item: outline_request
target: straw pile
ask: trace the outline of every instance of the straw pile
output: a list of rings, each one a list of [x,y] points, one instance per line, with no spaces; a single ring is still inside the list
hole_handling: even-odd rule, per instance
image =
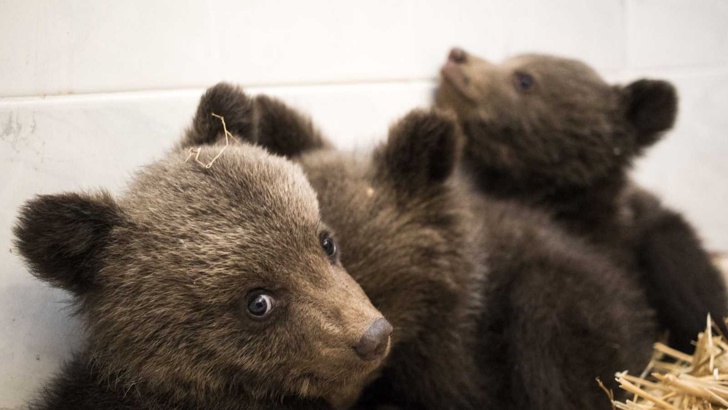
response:
[[[661,343],[655,344],[653,359],[639,378],[625,373],[618,373],[616,377],[622,389],[634,396],[625,402],[612,401],[614,408],[622,410],[664,409],[675,410],[728,410],[728,342],[722,334],[721,336],[708,316],[706,331],[698,335],[695,352],[692,356],[675,350]],[[607,392],[611,397],[611,392]]]

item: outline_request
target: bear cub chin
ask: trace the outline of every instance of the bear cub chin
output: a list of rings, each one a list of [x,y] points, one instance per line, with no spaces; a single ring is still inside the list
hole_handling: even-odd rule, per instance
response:
[[[380,376],[365,389],[356,408],[467,409],[612,409],[611,402],[595,381],[596,376],[612,387],[615,371],[640,372],[649,359],[655,334],[654,316],[639,285],[602,255],[553,224],[547,215],[514,202],[489,198],[479,193],[458,169],[463,139],[457,125],[450,116],[428,111],[413,111],[390,127],[388,138],[371,152],[348,153],[334,149],[306,117],[277,100],[264,96],[248,97],[237,87],[220,83],[207,91],[199,107],[225,116],[230,132],[298,163],[318,196],[322,217],[335,230],[342,247],[342,264],[393,326],[392,347]],[[186,138],[187,143],[215,143],[224,138],[221,125],[213,121],[193,125]]]
[[[38,409],[244,409],[345,407],[357,398],[364,385],[374,378],[390,348],[391,326],[341,265],[338,241],[319,210],[316,194],[297,165],[249,144],[231,144],[208,168],[188,158],[189,141],[172,150],[165,158],[141,169],[120,199],[105,192],[41,195],[23,205],[15,231],[16,244],[35,277],[72,293],[77,313],[85,323],[87,338],[85,346],[46,387],[31,407]],[[207,162],[221,152],[224,144],[199,146],[201,161]],[[194,124],[218,120],[207,113]]]
[[[667,81],[642,79],[623,86],[609,85],[590,67],[579,61],[547,55],[520,55],[497,65],[455,47],[442,68],[435,106],[455,112],[466,137],[464,168],[477,182],[481,191],[492,197],[515,200],[550,213],[561,226],[608,253],[614,263],[627,270],[639,280],[657,314],[661,327],[669,332],[671,345],[687,352],[694,350],[691,342],[705,327],[708,312],[715,320],[728,315],[728,295],[722,275],[712,263],[693,229],[681,215],[663,206],[655,196],[632,183],[627,175],[633,161],[673,126],[677,112],[677,92]],[[723,321],[716,320],[724,334],[728,332]]]

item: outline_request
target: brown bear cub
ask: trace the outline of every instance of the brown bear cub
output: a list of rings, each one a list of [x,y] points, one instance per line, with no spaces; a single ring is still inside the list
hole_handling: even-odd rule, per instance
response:
[[[187,159],[187,151],[180,148],[140,171],[124,196],[116,200],[107,193],[70,193],[38,196],[23,207],[15,231],[18,247],[36,277],[73,293],[78,313],[87,327],[88,340],[85,347],[39,397],[33,409],[217,409],[325,408],[345,406],[357,398],[362,387],[374,377],[388,351],[392,328],[340,264],[338,245],[321,217],[316,194],[297,165],[249,144],[236,144],[228,147],[209,169]],[[222,145],[201,146],[200,158],[210,159],[222,150]]]
[[[579,61],[543,55],[524,55],[512,58],[499,65],[488,62],[456,48],[452,50],[443,68],[436,100],[437,107],[455,111],[466,137],[464,165],[483,191],[494,197],[515,200],[547,211],[571,233],[581,236],[612,256],[613,261],[639,278],[663,328],[669,331],[672,344],[683,351],[692,351],[691,341],[704,329],[707,313],[719,319],[727,315],[728,301],[725,284],[690,225],[678,213],[666,208],[651,194],[634,186],[626,176],[633,160],[674,125],[677,109],[677,96],[674,87],[666,81],[640,80],[623,87],[609,85],[592,69]]]
[[[317,193],[323,218],[335,229],[342,248],[342,263],[393,326],[392,350],[379,377],[364,391],[356,408],[377,408],[387,404],[403,408],[453,409],[611,409],[611,404],[594,379],[612,381],[615,371],[627,369],[641,370],[649,359],[655,330],[654,318],[640,287],[629,277],[583,243],[552,225],[546,215],[507,201],[489,200],[475,191],[457,168],[462,139],[455,121],[435,112],[414,111],[392,127],[387,140],[370,154],[349,154],[332,149],[307,118],[265,95],[250,99],[238,88],[221,83],[207,91],[199,108],[226,116],[229,131],[299,163]],[[204,122],[191,128],[185,143],[214,143],[206,135],[223,135],[220,123]]]

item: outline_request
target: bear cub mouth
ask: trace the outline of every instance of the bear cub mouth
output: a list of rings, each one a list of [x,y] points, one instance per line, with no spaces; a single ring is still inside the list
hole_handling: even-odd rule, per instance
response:
[[[453,90],[462,97],[471,102],[475,102],[475,97],[470,92],[470,85],[471,79],[465,72],[463,68],[467,61],[465,52],[455,47],[450,53],[446,62],[442,67],[440,71],[441,76],[444,81],[441,81],[441,86],[447,85],[449,89]]]

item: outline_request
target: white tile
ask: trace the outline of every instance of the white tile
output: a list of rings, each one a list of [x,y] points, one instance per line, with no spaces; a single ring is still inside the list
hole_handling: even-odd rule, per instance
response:
[[[623,68],[625,47],[624,42],[624,16],[622,3],[618,1],[598,2],[587,2],[576,0],[561,0],[545,2],[536,0],[515,0],[506,2],[464,1],[455,3],[443,0],[429,1],[427,6],[416,11],[416,57],[419,67],[427,68],[421,73],[423,77],[436,75],[451,46],[459,46],[490,61],[500,61],[514,54],[529,52],[550,53],[584,60],[602,71],[615,71]]]
[[[421,70],[414,65],[412,20],[416,17],[411,12],[411,1],[395,1],[377,0],[364,2],[352,1],[258,1],[242,2],[230,0],[216,2],[210,12],[213,17],[212,28],[221,58],[221,68],[225,79],[247,84],[285,84],[339,82],[351,82],[359,80],[410,78]]]
[[[56,2],[49,0],[10,1],[0,0],[0,37],[0,56],[4,74],[0,80],[0,96],[46,95],[187,87],[201,87],[214,81],[226,79],[249,85],[351,82],[360,80],[413,78],[423,71],[414,58],[413,14],[410,1],[330,2],[322,0],[304,2],[294,1],[204,1],[200,0],[147,2],[142,0],[81,2]]]
[[[636,68],[658,68],[684,66],[707,65],[728,62],[728,2],[721,0],[627,0],[628,39],[628,57],[629,65]]]
[[[469,0],[455,3],[438,0],[424,4],[412,0],[396,1],[267,1],[201,0],[148,2],[143,0],[78,2],[57,2],[50,0],[0,0],[0,64],[4,74],[0,79],[0,96],[21,96],[200,87],[223,78],[247,85],[278,85],[434,79],[449,48],[454,45],[463,46],[487,57],[499,59],[510,53],[537,50],[583,58],[601,68],[610,68],[618,63],[623,51],[620,2],[612,1],[588,5],[578,0],[559,0],[555,3],[521,0],[506,3]]]
[[[81,341],[82,328],[71,316],[72,310],[67,297],[63,292],[45,287],[29,279],[0,285],[0,327],[4,335],[0,338],[0,358],[3,362],[3,368],[0,372],[0,408],[19,406],[38,393],[39,384],[59,370],[60,364],[69,358],[73,350]],[[4,265],[2,270],[5,279],[8,272],[21,272],[29,276],[18,261],[2,257]]]
[[[166,88],[204,84],[219,76],[219,65],[213,60],[207,7],[203,1],[179,1],[167,0],[150,2],[136,0],[119,2],[106,0],[89,2],[81,1],[58,2],[51,0],[0,0],[0,65],[4,73],[0,80],[0,96],[60,94],[98,92],[110,90],[136,90],[148,88]]]
[[[555,0],[557,1],[520,0],[507,2],[510,8],[506,21],[506,50],[508,54],[527,52],[537,52],[561,55],[582,60],[601,70],[611,70],[623,67],[624,53],[624,15],[621,1],[612,1]]]

